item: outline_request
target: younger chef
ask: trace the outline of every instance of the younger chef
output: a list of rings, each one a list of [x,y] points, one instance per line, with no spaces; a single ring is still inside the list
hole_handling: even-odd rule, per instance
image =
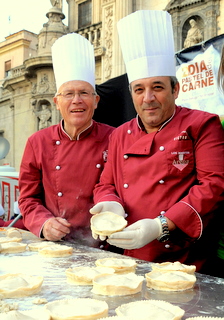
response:
[[[125,254],[132,257],[153,262],[176,261],[183,263],[196,265],[197,271],[209,273],[206,263],[212,260],[219,221],[219,207],[224,198],[224,135],[218,115],[190,109],[175,105],[175,100],[178,96],[179,90],[179,84],[175,75],[174,44],[171,17],[166,11],[137,11],[118,21],[118,31],[124,60],[130,85],[130,90],[135,108],[137,112],[137,117],[115,129],[111,136],[108,152],[108,161],[94,192],[95,205],[91,210],[92,215],[107,210],[124,216],[126,211],[129,226],[122,231],[112,234],[107,240],[109,244],[125,249]]]

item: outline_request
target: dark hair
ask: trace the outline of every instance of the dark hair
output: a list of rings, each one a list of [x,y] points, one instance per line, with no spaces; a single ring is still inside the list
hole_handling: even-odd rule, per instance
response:
[[[171,86],[172,89],[172,93],[174,93],[174,89],[176,85],[178,82],[178,80],[176,76],[170,76]]]

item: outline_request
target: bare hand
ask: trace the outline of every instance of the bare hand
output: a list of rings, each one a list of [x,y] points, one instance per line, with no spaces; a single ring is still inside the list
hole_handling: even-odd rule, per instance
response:
[[[49,219],[44,225],[43,230],[43,232],[42,230],[44,238],[51,241],[56,241],[60,240],[68,234],[70,233],[70,227],[71,225],[67,220],[60,217],[57,217]]]

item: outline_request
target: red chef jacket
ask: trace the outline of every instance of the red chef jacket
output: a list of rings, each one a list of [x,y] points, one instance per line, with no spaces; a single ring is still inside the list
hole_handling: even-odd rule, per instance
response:
[[[215,235],[208,230],[213,224],[214,212],[223,199],[224,181],[224,141],[223,130],[218,116],[213,114],[181,107],[176,107],[175,114],[156,132],[148,134],[144,129],[139,118],[130,121],[117,128],[111,135],[108,152],[108,161],[94,192],[95,203],[103,201],[118,201],[123,205],[128,215],[127,219],[129,224],[145,218],[154,218],[163,213],[177,225],[176,231],[171,232],[171,236],[169,241],[162,243],[156,240],[139,249],[125,250],[125,254],[137,258],[153,262],[172,261],[178,261],[189,264],[194,263],[199,270],[205,261]],[[202,250],[197,248],[202,243]]]
[[[71,234],[76,238],[89,237],[90,242],[94,241],[89,232],[90,216],[89,210],[93,205],[93,189],[98,180],[107,159],[108,139],[110,134],[114,129],[113,127],[93,121],[92,125],[79,135],[78,140],[72,140],[63,129],[62,122],[61,123],[39,131],[35,133],[28,139],[21,163],[19,178],[19,185],[20,191],[19,204],[20,210],[23,216],[25,227],[39,237],[43,226],[50,217],[62,217],[66,219],[71,223],[73,228]]]

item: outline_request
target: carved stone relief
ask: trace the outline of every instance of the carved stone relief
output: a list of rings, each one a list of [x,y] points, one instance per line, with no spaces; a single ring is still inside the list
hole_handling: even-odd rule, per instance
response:
[[[111,5],[104,8],[105,12],[105,33],[104,42],[106,50],[104,61],[104,75],[105,79],[109,79],[111,77],[112,67],[113,46],[113,37],[114,17],[114,10],[113,5]]]

